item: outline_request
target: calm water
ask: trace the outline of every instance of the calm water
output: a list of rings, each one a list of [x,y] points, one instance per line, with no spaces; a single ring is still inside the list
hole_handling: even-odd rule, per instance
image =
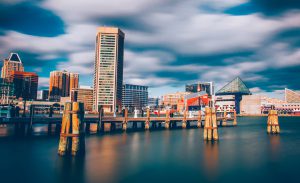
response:
[[[281,134],[277,136],[266,135],[266,118],[262,117],[238,117],[239,127],[219,128],[220,139],[218,143],[204,143],[203,138],[203,129],[172,130],[168,131],[136,132],[86,136],[86,156],[79,158],[64,158],[57,156],[58,137],[48,137],[42,129],[35,129],[37,134],[41,133],[42,135],[21,139],[11,136],[3,136],[4,128],[0,129],[2,133],[0,140],[0,182],[27,182],[31,183],[40,182],[105,182],[135,182],[139,183],[168,182],[229,182],[233,183],[248,182],[299,182],[300,178],[300,117],[286,117],[280,118]]]

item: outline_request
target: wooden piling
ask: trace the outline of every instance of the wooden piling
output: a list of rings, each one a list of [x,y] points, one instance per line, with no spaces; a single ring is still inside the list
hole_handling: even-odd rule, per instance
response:
[[[186,112],[188,111],[184,110],[184,114],[182,124],[182,128],[185,129],[187,125],[187,116]]]
[[[145,123],[145,130],[149,130],[150,128],[150,110],[151,109],[147,108],[147,115]]]
[[[224,110],[222,124],[222,126],[227,126],[227,114],[226,110]]]
[[[237,126],[237,117],[236,110],[234,110],[234,118],[233,125],[236,126]]]
[[[207,107],[205,109],[205,116],[204,133],[204,140],[218,140],[217,122],[216,114],[215,109]]]
[[[80,154],[84,153],[85,142],[83,132],[84,108],[84,104],[80,102],[67,102],[66,104],[65,102],[65,107],[62,120],[62,124],[60,138],[58,152],[58,154],[62,156],[66,155],[70,153],[74,156]]]
[[[202,114],[200,109],[198,113],[197,127],[197,128],[201,128],[202,126]]]
[[[165,129],[169,129],[170,125],[170,112],[169,109],[166,113],[165,125]]]
[[[84,138],[81,137],[83,137],[84,113],[84,104],[79,102],[73,102],[72,107],[72,155],[74,156],[81,152],[79,151],[84,151],[83,147],[82,150],[81,148],[83,145],[84,147],[85,142]]]
[[[218,134],[217,119],[215,108],[212,108],[212,120],[213,134],[213,138],[214,140],[218,140],[219,139]]]
[[[267,129],[267,133],[278,134],[280,133],[280,128],[278,118],[278,114],[277,110],[270,110],[268,116]]]
[[[124,120],[122,124],[122,130],[125,131],[127,130],[128,116],[128,108],[125,108],[124,115]]]

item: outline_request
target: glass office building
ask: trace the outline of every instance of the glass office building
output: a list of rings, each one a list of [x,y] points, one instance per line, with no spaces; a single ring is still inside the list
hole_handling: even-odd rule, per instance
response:
[[[133,85],[129,84],[124,84],[123,87],[123,96],[122,105],[123,107],[127,107],[131,110],[135,108],[140,109],[147,106],[148,104],[148,86]]]

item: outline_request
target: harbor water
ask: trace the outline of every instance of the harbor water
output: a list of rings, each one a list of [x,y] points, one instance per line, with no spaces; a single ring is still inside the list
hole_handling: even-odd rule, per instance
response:
[[[179,129],[131,132],[124,133],[120,132],[86,136],[86,154],[82,157],[61,157],[57,155],[59,136],[47,136],[46,126],[35,127],[34,135],[30,137],[15,137],[9,127],[0,127],[0,171],[1,183],[41,183],[68,182],[131,183],[204,182],[252,183],[257,182],[270,183],[296,182],[300,182],[300,117],[279,117],[281,131],[280,135],[267,135],[266,130],[267,117],[238,117],[238,127],[219,127],[219,141],[213,143],[203,141],[203,129]]]

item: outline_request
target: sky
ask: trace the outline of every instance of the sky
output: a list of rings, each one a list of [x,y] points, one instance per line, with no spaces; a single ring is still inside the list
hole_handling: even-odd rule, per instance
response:
[[[110,26],[119,27],[125,34],[124,67],[124,83],[148,85],[151,96],[156,96],[171,92],[184,91],[184,85],[204,81],[214,81],[217,90],[239,75],[253,93],[258,93],[281,97],[285,87],[296,90],[300,90],[300,1],[296,0],[176,0],[61,0],[0,0],[0,59],[8,58],[10,51],[19,53],[26,71],[39,73],[39,88],[47,88],[49,84],[49,72],[53,70],[66,70],[80,73],[80,85],[92,85],[93,81],[96,29],[100,26]]]

